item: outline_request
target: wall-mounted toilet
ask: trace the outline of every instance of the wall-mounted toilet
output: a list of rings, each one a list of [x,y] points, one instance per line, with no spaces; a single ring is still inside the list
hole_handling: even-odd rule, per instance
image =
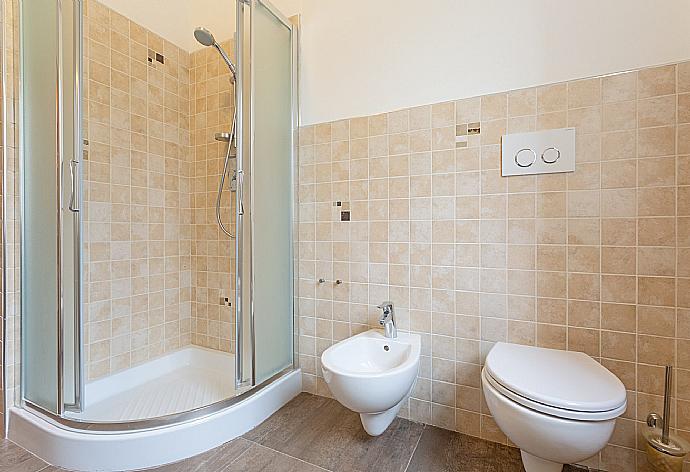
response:
[[[605,447],[613,432],[616,419],[626,410],[626,391],[621,381],[603,366],[584,353],[558,350],[511,344],[498,342],[489,353],[482,371],[482,382],[485,398],[495,421],[508,438],[520,448],[524,467],[527,472],[560,472],[564,464],[580,462],[594,455]]]

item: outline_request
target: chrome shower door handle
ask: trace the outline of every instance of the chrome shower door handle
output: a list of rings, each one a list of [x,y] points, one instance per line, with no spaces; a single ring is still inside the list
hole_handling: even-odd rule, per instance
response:
[[[244,215],[243,202],[244,174],[242,170],[238,170],[236,174],[237,184],[237,201],[238,203],[237,208],[237,212],[240,216]]]
[[[79,212],[80,210],[79,204],[80,200],[79,189],[79,174],[78,169],[79,161],[73,159],[69,161],[70,178],[71,184],[71,194],[68,207],[70,211],[75,212]]]

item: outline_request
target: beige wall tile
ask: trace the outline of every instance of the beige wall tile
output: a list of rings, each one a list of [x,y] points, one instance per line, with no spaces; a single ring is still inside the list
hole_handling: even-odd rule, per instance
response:
[[[603,130],[608,131],[614,131],[635,129],[638,116],[637,101],[632,100],[628,101],[616,102],[605,104],[603,108]],[[639,111],[642,115],[642,110]]]
[[[544,324],[539,323],[537,326],[537,346],[555,349],[565,349],[567,344],[566,339],[567,328],[563,326]]]
[[[609,331],[602,331],[601,335],[602,349],[601,354],[603,357],[620,360],[635,361],[636,357],[636,339],[635,335],[626,333]]]
[[[649,158],[639,160],[638,167],[638,186],[643,187],[674,186],[676,179],[676,159],[672,156],[664,158]]]
[[[683,124],[678,126],[678,134],[677,141],[678,147],[677,149],[679,154],[686,154],[690,153],[690,124]]]
[[[644,306],[638,306],[638,329],[639,333],[653,335],[671,337],[675,337],[676,333],[676,317],[675,308]]]
[[[671,155],[675,154],[676,135],[676,129],[672,126],[665,127],[645,128],[638,130],[638,157],[653,157]]]
[[[642,246],[671,246],[675,245],[675,241],[676,223],[675,219],[671,217],[665,218],[642,218],[638,220],[638,244]]]
[[[607,76],[602,79],[602,95],[604,103],[614,102],[628,100],[634,100],[637,96],[637,72],[627,72],[608,76]]]
[[[648,305],[671,306],[675,305],[675,296],[676,292],[675,281],[673,278],[661,277],[638,277],[638,299],[640,304]]]
[[[660,187],[656,188],[649,188],[639,189],[637,194],[638,198],[638,216],[671,216],[675,215],[676,207],[676,191],[675,187]]]
[[[620,131],[616,132],[610,132],[602,134],[601,151],[601,156],[602,160],[628,159],[637,157],[637,133],[634,131]]]
[[[654,336],[640,335],[638,338],[638,361],[646,364],[661,365],[668,365],[673,364],[675,357],[675,343],[669,342],[669,338]]]
[[[608,330],[628,332],[636,332],[636,305],[630,304],[602,303],[601,322],[602,329]]]
[[[601,188],[633,188],[637,186],[638,171],[638,161],[635,159],[628,159],[624,160],[606,161],[601,163]]]
[[[670,276],[674,276],[676,271],[676,252],[675,248],[640,247],[638,250],[638,274],[643,275]]]
[[[574,245],[599,245],[601,236],[601,221],[597,218],[580,218],[570,220],[568,226],[568,243]]]
[[[679,94],[677,103],[678,123],[690,123],[690,93],[685,93],[683,94]]]
[[[690,62],[685,62],[678,64],[677,68],[678,80],[678,93],[686,92],[690,92]]]
[[[665,66],[643,69],[638,72],[638,97],[642,98],[655,96],[672,94],[676,92],[676,65]]]
[[[602,273],[615,274],[623,274],[634,275],[636,272],[636,251],[634,247],[602,247],[602,256],[601,269]]]
[[[455,125],[455,119],[456,115],[455,108],[455,102],[446,102],[443,103],[432,105],[431,110],[431,127],[434,128],[446,127]]]
[[[601,78],[593,78],[570,82],[568,84],[568,107],[573,108],[590,107],[588,106],[598,105],[601,101]]]
[[[557,84],[537,88],[537,111],[539,114],[555,112],[567,109],[568,99],[568,88],[567,84]]]
[[[514,91],[508,93],[508,116],[510,117],[529,116],[536,115],[536,88],[531,88],[529,89],[525,89]]]
[[[639,128],[658,126],[663,126],[674,125],[676,121],[676,95],[668,95],[665,96],[639,100],[638,123]]]
[[[489,121],[506,118],[507,114],[507,94],[501,93],[502,94],[489,95],[481,98],[481,121]]]

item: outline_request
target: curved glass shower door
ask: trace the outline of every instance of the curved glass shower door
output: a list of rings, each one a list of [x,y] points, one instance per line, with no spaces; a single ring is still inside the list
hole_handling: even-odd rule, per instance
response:
[[[296,101],[296,28],[266,1],[227,1],[225,11],[209,10],[203,24],[190,14],[189,45],[177,45],[136,21],[148,21],[119,3],[75,0],[20,0],[20,62],[22,74],[21,119],[22,239],[21,243],[22,397],[25,406],[73,428],[95,431],[120,431],[165,426],[216,412],[242,400],[294,365],[294,216]],[[220,231],[217,215],[230,228],[237,226],[234,235]],[[237,109],[236,150],[230,138]],[[236,8],[236,31],[228,25]]]

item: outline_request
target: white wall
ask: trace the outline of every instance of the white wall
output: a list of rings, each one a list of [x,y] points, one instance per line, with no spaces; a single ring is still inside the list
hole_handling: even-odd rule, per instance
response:
[[[301,98],[303,123],[309,124],[505,90],[625,70],[633,68],[690,59],[690,0],[426,0],[301,0],[302,25]]]
[[[690,59],[690,0],[286,0],[272,0],[287,17],[301,12],[301,93],[302,123],[308,124],[370,114],[441,101]],[[194,27],[205,24],[220,39],[230,38],[234,31],[235,0],[101,0],[106,4],[189,51],[200,48],[191,35]]]

